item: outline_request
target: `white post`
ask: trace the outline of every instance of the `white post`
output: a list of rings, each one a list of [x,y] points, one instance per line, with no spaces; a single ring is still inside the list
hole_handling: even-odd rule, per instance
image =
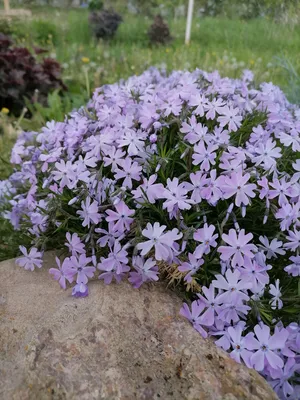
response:
[[[9,0],[4,0],[4,6],[5,12],[9,12],[10,9]]]
[[[191,33],[192,21],[194,4],[194,0],[189,0],[188,10],[187,17],[186,34],[185,39],[185,43],[187,46],[190,42]]]

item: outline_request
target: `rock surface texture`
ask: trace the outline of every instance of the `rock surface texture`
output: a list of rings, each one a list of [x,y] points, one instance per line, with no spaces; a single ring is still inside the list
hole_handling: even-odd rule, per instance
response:
[[[11,261],[0,263],[0,400],[62,400],[66,399],[147,400],[157,399],[222,400],[272,400],[278,399],[269,386],[256,372],[236,363],[225,353],[208,340],[202,338],[179,313],[182,302],[177,296],[160,285],[146,286],[137,291],[126,284],[105,286],[102,282],[91,282],[89,297],[82,299],[71,298],[71,290],[63,291],[48,273],[48,268],[54,265],[54,258],[48,254],[43,269],[32,273],[22,270]]]

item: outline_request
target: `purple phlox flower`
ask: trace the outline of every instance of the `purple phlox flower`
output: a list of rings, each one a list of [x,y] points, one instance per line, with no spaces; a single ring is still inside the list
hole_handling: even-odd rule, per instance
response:
[[[215,289],[212,284],[208,288],[204,286],[203,285],[202,290],[204,296],[200,294],[197,294],[199,298],[199,301],[205,304],[206,309],[203,315],[203,319],[207,322],[208,326],[210,326],[214,324],[216,316],[217,316],[221,308],[220,304],[221,306],[222,301],[220,300],[220,296],[215,294]]]
[[[125,230],[129,230],[130,226],[134,219],[130,217],[134,215],[134,210],[129,209],[129,208],[122,199],[120,202],[115,205],[116,211],[109,210],[105,210],[108,215],[106,218],[107,223],[108,222],[115,222],[114,229],[115,231],[119,231],[121,233],[125,232]]]
[[[125,152],[120,149],[116,149],[116,148],[112,146],[106,152],[105,150],[105,155],[103,158],[105,168],[111,165],[111,168],[112,172],[116,172],[115,171],[122,163],[124,159],[125,153]]]
[[[76,179],[76,182],[80,181],[84,182],[88,184],[90,181],[90,171],[89,171],[84,163],[85,162],[83,162],[79,160],[74,163],[74,167],[76,176],[75,181]]]
[[[293,176],[293,180],[296,181],[298,181],[300,178],[300,159],[297,159],[295,163],[292,164],[293,167],[295,171],[297,171]]]
[[[161,110],[164,110],[164,115],[168,117],[171,114],[178,116],[180,113],[182,109],[182,101],[176,89],[168,92],[167,97],[166,95],[162,102],[160,106]]]
[[[86,153],[84,157],[84,158],[81,156],[79,156],[79,160],[87,167],[94,168],[97,166],[98,158],[94,156],[90,153]]]
[[[186,187],[190,190],[189,191],[193,190],[191,197],[191,200],[196,204],[200,203],[202,199],[201,192],[204,188],[205,187],[204,185],[208,183],[209,179],[199,171],[195,172],[197,173],[191,173],[190,175],[190,179],[192,183],[191,185]]]
[[[298,219],[298,214],[296,217],[294,214],[294,210],[292,205],[288,203],[286,203],[279,209],[275,215],[275,218],[281,220],[280,225],[281,230],[283,231],[288,230],[292,223],[295,218]],[[285,249],[286,248],[286,244],[284,244]]]
[[[128,156],[126,159],[121,162],[121,168],[123,169],[117,168],[115,171],[115,178],[116,180],[123,179],[124,177],[123,186],[124,186],[130,189],[132,189],[133,184],[132,180],[140,181],[142,168],[143,167],[139,166],[137,162],[132,162],[132,161]]]
[[[130,272],[129,281],[133,286],[134,288],[138,288],[144,283],[150,281],[159,281],[158,274],[158,268],[155,261],[151,258],[145,260],[142,256],[133,257],[132,262],[133,268],[136,270]]]
[[[191,311],[189,307],[185,302],[180,310],[180,314],[189,320],[195,329],[196,329],[205,339],[208,335],[206,331],[202,326],[202,325],[206,326],[207,322],[203,320],[203,318],[202,314],[205,308],[205,304],[199,301],[196,300],[192,302],[191,307]]]
[[[81,202],[81,206],[82,210],[77,211],[77,213],[83,220],[82,226],[84,227],[86,226],[90,227],[91,223],[95,224],[99,223],[101,219],[101,215],[98,211],[98,206],[99,208],[98,202],[94,200],[92,203],[90,197],[87,197],[86,200]]]
[[[283,269],[289,274],[293,276],[293,277],[300,276],[300,256],[292,256],[288,259],[292,261],[292,263]]]
[[[250,358],[250,362],[253,368],[254,368],[258,371],[264,371],[265,366],[269,366],[275,369],[283,368],[284,364],[283,360],[280,356],[276,354],[276,349],[284,347],[288,336],[284,331],[274,333],[274,335],[270,336],[270,329],[267,325],[261,324],[254,327],[256,338],[253,336],[249,336],[245,337],[244,343],[246,348],[251,351],[255,351]]]
[[[272,199],[278,197],[278,204],[281,206],[289,202],[287,197],[293,197],[297,196],[298,192],[295,186],[290,183],[292,182],[287,182],[285,177],[280,180],[274,178],[273,182],[269,183],[272,188],[273,186],[273,189],[269,190],[269,198]]]
[[[206,147],[204,143],[205,142],[200,142],[200,143],[194,146],[194,153],[192,156],[194,165],[200,165],[201,170],[208,171],[210,170],[210,166],[215,164],[216,153],[214,152],[218,149],[218,145],[212,144],[211,143],[207,145],[207,149]]]
[[[185,122],[182,123],[182,126],[180,132],[185,133],[184,139],[191,144],[195,144],[199,142],[201,143],[205,142],[206,143],[210,143],[211,139],[211,134],[208,133],[208,128],[197,122],[195,116],[192,116],[189,120],[189,124]]]
[[[89,293],[87,285],[81,282],[75,285],[72,290],[72,296],[76,297],[77,298],[87,297]]]
[[[114,267],[111,271],[109,266],[107,269],[105,269],[101,267],[100,268],[98,263],[98,269],[105,271],[107,271],[108,272],[104,272],[99,275],[99,279],[103,279],[105,284],[107,285],[111,283],[114,277],[117,283],[120,283],[123,278],[126,275],[124,274],[130,270],[130,267],[124,264],[120,264],[117,271]]]
[[[66,162],[63,160],[60,161],[55,163],[55,168],[57,169],[52,172],[54,180],[58,182],[59,180],[60,182],[60,187],[61,189],[65,187],[66,185],[69,189],[73,189],[76,185],[77,183],[76,179],[75,166],[69,161]]]
[[[286,328],[289,333],[288,344],[289,348],[293,350],[293,352],[294,352],[299,355],[300,353],[300,324],[299,326],[296,322],[292,322]]]
[[[100,271],[106,271],[99,275],[99,279],[103,279],[105,284],[110,284],[114,277],[118,283],[123,279],[124,273],[129,271],[130,267],[127,265],[128,261],[127,255],[128,255],[127,251],[123,248],[122,248],[120,243],[116,240],[113,248],[109,254],[107,258],[101,257],[101,261],[97,267]]]
[[[145,198],[145,194],[146,196],[148,201],[152,204],[154,204],[157,199],[161,198],[162,194],[164,190],[164,186],[160,183],[155,184],[155,183],[157,179],[157,175],[156,174],[149,176],[149,179],[144,178],[143,182],[136,190],[132,190],[132,195],[133,193],[134,198],[140,202],[144,202]]]
[[[232,321],[234,324],[238,322],[242,319],[246,319],[246,316],[251,308],[250,306],[243,304],[239,298],[237,298],[229,303],[224,302],[220,309],[218,314],[218,318],[225,322],[227,324],[231,324]],[[221,300],[222,299],[222,295],[220,295]]]
[[[286,147],[287,147],[291,146],[294,153],[295,152],[299,152],[300,150],[300,140],[299,133],[294,129],[292,129],[289,133],[281,132],[278,135],[278,137],[281,143]]]
[[[228,332],[230,339],[232,349],[233,349],[230,354],[231,358],[232,358],[240,364],[242,359],[243,360],[247,367],[251,369],[250,357],[251,359],[252,352],[248,350],[245,346],[245,341],[247,341],[247,337],[253,337],[254,335],[251,331],[246,337],[242,337],[243,329],[244,328],[240,325],[236,325],[235,327],[230,326],[228,329]]]
[[[151,144],[155,144],[156,143],[158,138],[156,134],[151,134],[149,138]]]
[[[227,199],[235,195],[235,203],[238,207],[242,205],[248,205],[250,202],[249,197],[254,199],[255,195],[254,191],[256,188],[256,184],[247,184],[250,178],[250,173],[246,173],[244,176],[241,170],[237,172],[233,172],[230,176],[224,176],[223,180],[223,184],[221,186],[223,193],[224,198]]]
[[[200,258],[204,255],[202,254],[207,254],[211,251],[211,247],[216,247],[217,245],[216,239],[218,238],[218,234],[214,234],[215,230],[216,229],[214,225],[209,225],[205,222],[204,226],[196,231],[195,232],[193,236],[194,240],[201,243],[202,244],[198,245],[195,251],[195,257]]]
[[[269,293],[274,297],[270,300],[271,308],[274,309],[280,309],[283,307],[283,303],[281,299],[282,294],[281,293],[279,285],[280,284],[280,280],[278,278],[275,282],[275,285],[271,284],[270,285]]]
[[[58,266],[58,268],[53,268],[49,269],[49,273],[53,276],[53,278],[59,282],[60,286],[64,289],[66,289],[66,280],[72,283],[74,279],[72,278],[74,277],[67,274],[66,275],[66,271],[68,268],[70,260],[69,258],[65,258],[62,264],[58,257],[56,257],[56,262]]]
[[[120,140],[118,141],[119,145],[118,147],[122,147],[127,146],[127,152],[129,156],[134,156],[139,154],[139,153],[144,151],[145,143],[143,137],[141,137],[136,133],[138,132],[126,132]]]
[[[256,143],[264,141],[269,138],[269,134],[261,125],[257,125],[259,126],[253,128],[249,140],[250,143]]]
[[[245,164],[246,158],[246,154],[244,149],[229,145],[226,150],[222,154],[220,158],[220,168],[224,170],[228,173],[242,171],[247,168],[246,162]]]
[[[28,149],[25,148],[25,141],[20,139],[18,139],[14,146],[13,146],[11,154],[10,162],[14,164],[21,164],[22,162],[22,155],[23,157],[28,155]]]
[[[195,257],[195,255],[191,253],[188,254],[189,261],[187,262],[183,262],[177,269],[181,272],[189,272],[185,275],[184,280],[188,283],[192,282],[192,277],[200,268],[204,263],[204,260]]]
[[[240,172],[242,173],[245,168],[244,160],[238,159],[240,158],[235,158],[225,157],[223,152],[223,154],[220,159],[220,162],[219,167],[224,171],[226,175],[229,175],[234,172]],[[225,177],[221,176],[219,177],[225,179],[223,178]]]
[[[260,236],[259,239],[262,244],[258,246],[266,253],[266,257],[269,259],[273,258],[277,258],[277,254],[280,255],[284,255],[286,252],[282,248],[283,242],[279,241],[275,238],[270,242],[268,238],[265,236]]]
[[[237,270],[232,272],[229,268],[225,273],[225,277],[220,274],[216,275],[216,280],[213,280],[212,283],[213,287],[223,290],[224,292],[220,294],[219,298],[221,302],[228,303],[234,303],[238,301],[244,301],[242,300],[249,301],[249,296],[244,292],[248,290],[246,289],[251,289],[252,285],[249,280],[241,276],[241,273]]]
[[[230,341],[230,337],[227,330],[223,326],[223,330],[221,332],[220,330],[213,332],[210,331],[210,335],[215,336],[221,336],[214,342],[215,344],[215,345],[223,349],[223,350],[227,351],[230,349],[231,345]],[[221,321],[224,326],[224,322],[220,320],[218,321]]]
[[[230,140],[230,136],[227,130],[220,127],[215,127],[211,139],[212,143],[216,144],[219,146],[226,146],[229,144]]]
[[[279,335],[282,333],[282,335],[287,337],[287,341],[285,342],[283,347],[278,347],[277,350],[278,355],[282,355],[286,357],[290,357],[293,358],[297,355],[291,349],[293,343],[290,331],[282,326],[284,325],[280,323],[275,326],[274,334],[275,333]],[[300,348],[299,351],[300,353]]]
[[[172,258],[174,247],[174,242],[180,239],[184,235],[175,228],[171,231],[164,232],[166,228],[165,224],[161,226],[158,222],[155,222],[153,227],[149,222],[146,227],[142,232],[143,236],[149,239],[149,240],[138,244],[137,246],[138,250],[141,250],[141,253],[144,257],[154,246],[155,250],[155,258],[160,261],[163,260],[167,261],[170,258]]]
[[[253,290],[257,291],[261,291],[269,282],[269,276],[267,272],[271,267],[266,265],[261,265],[254,259],[249,259],[248,257],[244,257],[244,262],[245,260],[243,267],[239,267],[239,271],[241,272],[241,276],[247,278],[252,284],[251,292],[252,291],[253,293]]]
[[[107,125],[113,124],[113,122],[118,118],[116,117],[120,115],[120,109],[118,106],[114,105],[108,106],[107,104],[103,104],[97,111],[97,116],[99,120],[102,124],[101,123],[102,126]]]
[[[106,230],[101,228],[97,228],[96,227],[95,232],[100,234],[100,236],[96,243],[100,245],[100,247],[104,247],[109,244],[109,247],[113,247],[114,244],[116,239],[120,241],[124,238],[124,233],[121,234],[118,230],[114,230],[114,226],[115,226],[113,222],[108,223],[108,230]]]
[[[200,117],[204,116],[205,111],[204,110],[204,109],[208,102],[208,99],[202,94],[198,92],[197,94],[191,96],[191,97],[189,101],[189,105],[193,107],[196,107],[193,112],[193,114],[199,115]]]
[[[66,235],[67,242],[65,244],[69,249],[73,256],[75,256],[78,254],[84,254],[85,252],[84,244],[81,241],[77,233],[73,233],[71,236],[71,233],[67,232]]]
[[[140,109],[140,115],[139,120],[143,129],[147,129],[153,124],[157,121],[158,121],[160,116],[157,112],[156,107],[154,104],[148,103],[143,105]]]
[[[124,132],[127,133],[133,133],[134,119],[133,115],[130,114],[132,113],[129,113],[125,115],[119,115],[116,120],[115,122],[115,126],[120,133],[123,134]]]
[[[215,205],[222,197],[223,195],[221,190],[219,187],[220,178],[223,178],[221,177],[217,177],[217,171],[215,170],[211,170],[210,172],[210,176],[207,180],[206,182],[206,186],[201,190],[201,196],[209,202],[209,204]]]
[[[187,194],[189,190],[190,184],[186,182],[179,183],[178,178],[174,178],[172,181],[169,177],[167,180],[167,186],[162,193],[161,198],[165,198],[167,200],[163,204],[163,208],[166,209],[170,213],[176,212],[178,209],[183,210],[188,209],[188,211],[191,207],[192,200],[188,199]]]
[[[39,160],[43,162],[43,164],[41,168],[42,172],[46,172],[48,170],[49,164],[50,163],[55,163],[60,157],[63,150],[64,149],[60,147],[56,149],[53,149],[50,154],[40,154],[39,159]]]
[[[229,131],[231,131],[236,132],[241,125],[242,117],[243,116],[239,115],[240,111],[239,108],[235,108],[231,106],[230,106],[225,105],[220,112],[221,116],[219,116],[217,120],[220,124],[221,127],[228,125]]]
[[[112,146],[113,141],[114,141],[113,133],[112,129],[108,130],[103,129],[101,133],[101,135],[93,135],[88,137],[82,145],[82,149],[84,152],[88,152],[93,156],[99,158],[99,155],[108,151]]]
[[[289,381],[294,375],[296,371],[300,372],[300,364],[296,363],[295,359],[289,358],[286,362],[283,369],[276,369],[277,375],[274,379],[269,381],[269,383],[277,394],[280,399],[286,399],[297,400],[297,397],[292,397],[294,393],[294,388]]]
[[[265,170],[273,169],[276,165],[276,159],[281,157],[282,156],[281,152],[281,148],[277,147],[276,148],[276,143],[272,139],[268,139],[266,143],[259,143],[257,147],[255,147],[255,152],[256,154],[252,159],[256,166],[261,165],[262,165]]]
[[[33,247],[30,249],[29,254],[27,250],[24,246],[19,246],[19,248],[23,255],[24,256],[16,259],[16,264],[26,270],[34,271],[35,267],[40,268],[42,267],[43,260],[42,259],[42,252],[39,252],[37,248]]]
[[[284,248],[288,249],[292,251],[295,251],[299,248],[300,244],[300,231],[294,228],[294,231],[289,230],[287,235],[286,238],[288,241],[288,242],[284,244]]]
[[[86,257],[86,255],[84,254],[80,254],[79,257],[75,256],[71,256],[68,261],[65,267],[64,273],[68,280],[73,278],[76,274],[76,281],[79,285],[79,283],[87,284],[88,280],[88,278],[92,278],[93,277],[96,270],[96,268],[89,265],[91,263],[92,259],[91,257]]]
[[[257,251],[257,246],[248,243],[253,239],[252,233],[245,234],[245,230],[243,229],[237,234],[236,229],[230,229],[229,234],[223,234],[222,239],[230,246],[219,246],[218,250],[221,254],[221,260],[226,261],[231,259],[231,263],[232,267],[240,266],[244,266],[244,256],[251,258],[255,257],[253,252]]]
[[[221,115],[223,112],[225,104],[222,98],[215,98],[210,102],[209,100],[204,106],[204,107],[206,111],[206,118],[209,119],[213,120],[216,118],[216,114],[217,114]]]

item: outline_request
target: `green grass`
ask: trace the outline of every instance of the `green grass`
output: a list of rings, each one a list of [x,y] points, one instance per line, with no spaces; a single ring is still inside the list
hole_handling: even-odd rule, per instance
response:
[[[90,83],[92,89],[105,83],[111,83],[134,74],[139,74],[151,65],[159,66],[165,64],[168,70],[177,69],[191,69],[198,68],[210,70],[219,69],[222,74],[232,77],[236,77],[240,75],[242,69],[249,68],[254,71],[258,82],[266,80],[281,86],[284,90],[288,91],[288,74],[281,68],[269,66],[277,56],[286,58],[292,63],[296,70],[300,72],[300,26],[279,24],[264,18],[247,21],[222,18],[195,18],[193,24],[191,46],[184,46],[185,19],[173,20],[169,21],[171,32],[174,39],[167,47],[150,47],[148,41],[147,34],[151,21],[147,17],[126,15],[114,39],[109,42],[97,42],[91,37],[87,10],[74,10],[70,11],[51,9],[46,13],[41,9],[37,9],[34,13],[34,21],[24,22],[16,28],[20,43],[31,46],[41,39],[40,44],[48,47],[52,55],[56,55],[58,60],[65,65],[65,78],[70,86],[71,91],[80,92],[86,88],[86,80],[83,68],[82,57],[88,57],[91,62],[88,66]],[[48,19],[45,26],[40,22],[44,19]],[[57,32],[53,32],[53,25],[56,25]],[[48,31],[51,36],[44,40]]]

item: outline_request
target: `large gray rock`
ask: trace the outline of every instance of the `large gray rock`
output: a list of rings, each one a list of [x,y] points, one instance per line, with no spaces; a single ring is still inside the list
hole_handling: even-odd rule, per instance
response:
[[[15,266],[14,261],[0,263],[0,400],[86,399],[129,400],[140,399],[240,400],[272,400],[277,398],[268,385],[256,372],[236,363],[210,341],[202,338],[179,313],[182,301],[162,285],[146,286],[138,291],[125,284],[105,286],[102,282],[91,282],[89,297],[82,299],[72,299],[70,290],[62,291],[56,282],[52,280],[47,271],[54,263],[52,257],[48,255],[46,264],[42,270],[32,273]]]

